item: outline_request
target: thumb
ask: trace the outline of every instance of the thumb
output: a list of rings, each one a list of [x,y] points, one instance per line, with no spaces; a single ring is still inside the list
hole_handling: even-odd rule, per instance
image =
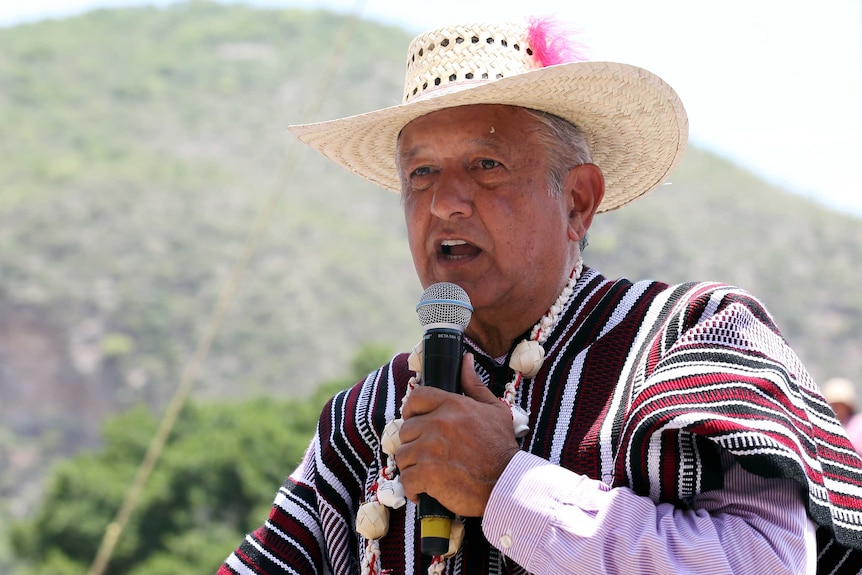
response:
[[[481,380],[476,372],[475,367],[474,355],[471,353],[466,353],[463,357],[461,369],[461,387],[464,394],[469,397],[479,402],[491,404],[499,402],[498,398],[485,385]]]

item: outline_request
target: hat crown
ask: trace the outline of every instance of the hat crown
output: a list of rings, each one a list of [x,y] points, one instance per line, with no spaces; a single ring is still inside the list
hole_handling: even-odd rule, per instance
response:
[[[528,26],[518,23],[501,23],[497,24],[469,24],[444,27],[424,33],[413,39],[408,48],[407,65],[403,103],[429,97],[438,92],[448,92],[454,89],[525,73],[541,66],[535,61],[533,49],[529,43]]]

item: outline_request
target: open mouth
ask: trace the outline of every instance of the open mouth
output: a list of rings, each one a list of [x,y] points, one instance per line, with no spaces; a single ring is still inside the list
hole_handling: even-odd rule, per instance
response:
[[[467,258],[478,254],[481,250],[477,247],[462,240],[443,240],[440,247],[443,257],[450,260]]]

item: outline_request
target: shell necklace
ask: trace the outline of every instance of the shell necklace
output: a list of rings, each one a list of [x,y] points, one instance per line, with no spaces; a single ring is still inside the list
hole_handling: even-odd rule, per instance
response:
[[[361,575],[383,575],[389,572],[381,567],[379,539],[387,534],[389,525],[389,508],[398,509],[407,504],[394,456],[400,444],[399,434],[403,419],[397,418],[387,424],[381,437],[381,449],[387,456],[385,465],[381,470],[377,480],[370,487],[366,499],[357,512],[356,531],[367,540],[361,570]],[[569,301],[583,269],[583,262],[580,256],[566,284],[555,302],[531,330],[530,337],[520,342],[513,350],[509,365],[515,373],[513,379],[507,383],[501,400],[508,405],[512,413],[514,433],[517,438],[524,437],[529,430],[529,414],[515,403],[517,389],[523,378],[532,378],[537,375],[543,364],[545,352],[543,346]],[[459,517],[452,522],[449,540],[449,548],[446,554],[433,557],[427,575],[440,575],[444,572],[446,559],[457,553],[463,541],[464,525]],[[414,387],[421,385],[422,359],[422,341],[413,348],[408,360],[408,367],[416,373],[409,379],[406,391],[401,403],[402,411]]]

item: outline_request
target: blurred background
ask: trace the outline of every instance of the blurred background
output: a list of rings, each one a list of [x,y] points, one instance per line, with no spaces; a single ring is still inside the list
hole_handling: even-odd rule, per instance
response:
[[[368,111],[400,101],[406,43],[424,29],[451,22],[522,17],[514,2],[337,2],[91,2],[83,0],[32,0],[0,5],[0,304],[0,574],[85,574],[163,418],[173,404],[182,410],[111,556],[106,573],[127,575],[212,572],[249,530],[263,522],[276,489],[301,457],[324,401],[399,351],[409,350],[421,335],[413,309],[421,292],[409,257],[398,199],[295,145],[284,126]],[[629,62],[658,73],[680,92],[691,120],[691,147],[669,183],[634,205],[594,221],[585,261],[610,277],[723,280],[747,288],[763,300],[817,382],[839,375],[862,384],[862,52],[862,10],[858,1],[594,2],[531,1],[532,14],[557,16],[576,27],[593,58]]]

